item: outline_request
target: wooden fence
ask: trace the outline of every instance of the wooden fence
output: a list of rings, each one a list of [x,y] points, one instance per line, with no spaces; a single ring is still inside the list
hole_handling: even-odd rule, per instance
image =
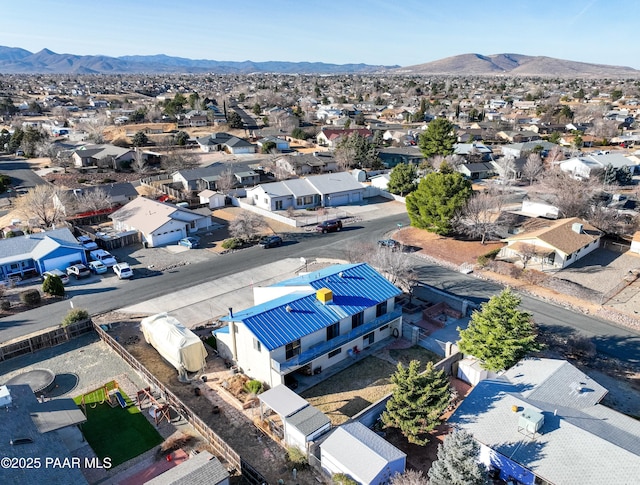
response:
[[[52,347],[68,341],[80,335],[93,331],[93,325],[91,320],[84,320],[70,325],[66,327],[58,327],[47,330],[37,334],[25,337],[18,341],[14,341],[0,345],[0,361],[8,360],[22,355],[29,354],[42,349]]]
[[[143,376],[145,380],[160,392],[169,405],[189,422],[207,441],[211,449],[212,453],[226,460],[230,467],[234,468],[240,472],[249,465],[221,438],[192,410],[151,373],[120,344],[98,325],[93,326],[101,339],[135,370]],[[250,471],[255,471],[252,466]]]

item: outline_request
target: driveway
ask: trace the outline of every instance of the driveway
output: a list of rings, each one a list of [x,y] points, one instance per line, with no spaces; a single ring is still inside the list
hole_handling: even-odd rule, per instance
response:
[[[640,257],[629,253],[622,253],[600,248],[592,252],[569,267],[554,274],[554,279],[568,281],[593,291],[594,294],[611,296],[610,292],[615,292],[615,288],[634,270],[640,270]],[[627,313],[640,314],[640,298],[637,298],[637,294],[640,289],[637,284],[633,284],[618,301],[615,297],[607,303],[612,306],[618,306]],[[616,296],[621,296],[621,292]]]

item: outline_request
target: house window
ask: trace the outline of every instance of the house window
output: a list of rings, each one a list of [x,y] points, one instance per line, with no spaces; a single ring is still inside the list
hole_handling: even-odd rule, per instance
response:
[[[261,350],[261,342],[255,338],[253,340],[253,346],[256,351],[260,352]]]
[[[275,203],[275,209],[278,210],[282,210],[283,208],[283,201],[281,200],[277,200]]]
[[[297,197],[296,200],[296,204],[297,206],[301,206],[303,205],[303,201],[302,197]]]
[[[361,326],[364,322],[364,314],[365,313],[362,312],[355,314],[352,317],[352,329],[354,329],[359,326]]]
[[[363,344],[364,346],[373,344],[375,340],[375,332],[369,332],[371,333],[365,335],[363,338]]]
[[[304,204],[307,205],[312,204],[313,202],[313,196],[305,196],[304,199]]]
[[[328,357],[330,358],[335,357],[335,356],[340,354],[341,352],[341,348],[338,348],[328,353]]]
[[[339,336],[339,322],[338,322],[327,327],[327,341],[328,341]]]
[[[386,314],[387,312],[387,301],[386,301],[379,303],[376,307],[376,317],[379,317]]]
[[[292,342],[288,344],[286,344],[285,348],[286,354],[286,358],[287,360],[292,358],[297,355],[299,355],[301,350],[300,345],[300,341],[299,339],[297,340]]]
[[[389,324],[388,324],[386,325],[385,325],[379,328],[379,332],[380,330],[381,332],[387,330],[389,328]]]
[[[191,229],[195,229],[196,227],[196,223],[195,221],[191,221],[190,223],[190,227]]]

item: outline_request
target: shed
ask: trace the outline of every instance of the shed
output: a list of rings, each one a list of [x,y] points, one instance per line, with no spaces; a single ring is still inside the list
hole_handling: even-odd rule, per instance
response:
[[[213,209],[223,207],[226,205],[226,197],[224,194],[207,189],[206,189],[198,193],[199,198],[201,204],[207,204],[210,209]]]
[[[166,360],[178,370],[180,374],[199,371],[204,367],[207,353],[200,338],[176,319],[164,313],[144,318],[141,323],[141,328],[146,341],[154,347],[160,354]]]
[[[284,438],[287,445],[297,447],[304,451],[307,451],[307,443],[314,440],[331,429],[331,423],[329,418],[318,409],[311,405],[307,406],[284,419]]]
[[[406,454],[401,451],[359,422],[351,422],[338,427],[320,446],[321,450],[321,467],[330,474],[344,473],[363,485],[379,485],[387,483],[393,475],[405,473]]]

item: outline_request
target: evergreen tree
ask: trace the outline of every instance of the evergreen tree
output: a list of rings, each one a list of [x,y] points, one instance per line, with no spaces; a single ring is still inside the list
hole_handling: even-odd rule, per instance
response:
[[[451,399],[451,392],[448,379],[444,371],[435,369],[432,362],[428,363],[425,371],[420,374],[420,362],[413,359],[406,368],[402,363],[398,363],[397,370],[391,377],[391,381],[394,385],[393,394],[381,416],[382,421],[385,426],[399,428],[404,436],[412,443],[423,445],[429,442],[426,434],[435,428],[440,422],[440,417],[446,409]]]
[[[137,131],[139,132],[136,132],[132,139],[132,142],[134,146],[138,147],[147,145],[149,142],[147,135],[142,131]]]
[[[236,129],[243,128],[244,125],[241,117],[237,112],[233,111],[232,111],[228,114],[227,118],[227,122],[230,128]]]
[[[457,212],[465,205],[472,193],[471,182],[465,178],[461,173],[448,171],[428,173],[419,183],[417,189],[407,196],[406,202],[407,210],[412,226],[442,235],[448,235],[452,229],[452,220]]]
[[[629,185],[633,184],[633,177],[629,166],[626,165],[619,168],[616,173],[616,180],[618,184],[622,186]]]
[[[64,286],[60,277],[56,275],[47,275],[43,283],[42,287],[42,291],[47,294],[61,297],[65,295],[65,290]]]
[[[602,180],[604,184],[611,185],[615,184],[617,181],[617,171],[611,164],[607,164],[604,168],[602,175]]]
[[[508,288],[498,295],[494,295],[490,300],[482,305],[480,311],[474,311],[467,329],[462,330],[458,328],[460,339],[458,343],[459,348],[463,353],[471,355],[483,361],[483,368],[492,371],[497,371],[510,368],[529,352],[539,350],[540,347],[536,341],[536,333],[531,314],[517,309],[522,300]]]
[[[402,196],[405,196],[415,190],[417,185],[415,181],[417,174],[416,166],[411,163],[401,163],[395,166],[390,175],[390,180],[387,189],[390,193]]]
[[[350,168],[369,168],[376,169],[381,166],[381,162],[378,156],[375,145],[357,131],[354,131],[349,135],[342,138],[338,143],[335,150],[335,156],[339,164],[346,165],[345,169]]]
[[[453,146],[457,140],[454,131],[454,125],[444,118],[437,118],[430,122],[425,131],[419,135],[419,146],[425,158],[429,158],[436,155],[440,155],[445,156],[453,154],[454,150]]]
[[[479,446],[471,434],[465,431],[457,431],[447,436],[442,444],[438,446],[437,459],[430,468],[428,474],[430,485],[484,485],[489,483],[485,468],[478,462]]]

